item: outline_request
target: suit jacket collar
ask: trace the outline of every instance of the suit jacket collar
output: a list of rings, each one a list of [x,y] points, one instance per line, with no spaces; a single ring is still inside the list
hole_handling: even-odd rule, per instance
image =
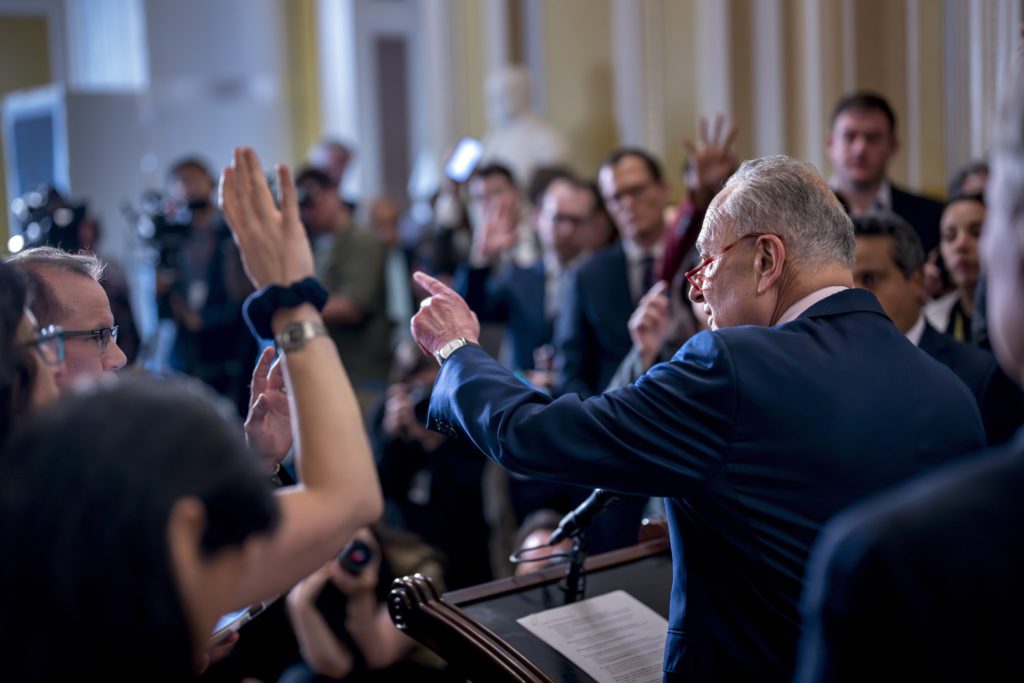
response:
[[[888,318],[883,309],[872,292],[864,289],[850,288],[832,295],[823,300],[816,303],[800,315],[797,319],[821,317],[858,312],[867,312],[876,313]]]

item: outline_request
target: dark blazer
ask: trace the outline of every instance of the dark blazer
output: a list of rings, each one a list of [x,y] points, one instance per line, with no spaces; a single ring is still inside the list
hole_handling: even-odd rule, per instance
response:
[[[628,329],[628,321],[635,307],[629,285],[625,253],[620,242],[597,253],[578,267],[568,279],[555,325],[556,369],[556,393],[575,393],[585,396],[599,393],[606,388],[623,359],[633,346]]]
[[[1011,444],[921,478],[844,512],[824,529],[810,561],[804,604],[806,623],[797,677],[799,683],[884,680],[947,682],[1024,680],[1024,617],[1024,545],[1019,522],[1024,516],[1024,431]]]
[[[771,328],[743,326],[696,334],[667,362],[655,366],[632,385],[586,400],[570,393],[554,400],[526,386],[475,346],[462,347],[444,365],[436,381],[427,425],[450,435],[462,434],[493,459],[514,472],[627,493],[666,497],[675,571],[664,665],[667,680],[786,681],[792,675],[799,632],[798,602],[809,546],[826,520],[853,501],[954,456],[978,450],[985,438],[973,396],[953,373],[918,350],[893,326],[871,292],[851,288],[819,302],[794,321]]]
[[[908,192],[894,185],[890,185],[891,191],[892,211],[908,222],[915,229],[920,239],[926,254],[939,245],[939,228],[944,207],[943,203],[930,198]]]
[[[947,335],[941,334],[927,324],[918,347],[957,374],[974,394],[980,410],[989,445],[999,445],[1009,440],[1024,422],[1024,394],[1001,370],[992,354],[968,344],[958,342]]]
[[[456,273],[455,287],[482,322],[507,322],[506,333],[509,349],[508,357],[503,359],[512,370],[534,370],[534,350],[538,347],[551,342],[553,334],[553,323],[545,317],[545,272],[543,262],[539,262],[525,268],[509,263],[497,268],[470,268],[462,265]]]

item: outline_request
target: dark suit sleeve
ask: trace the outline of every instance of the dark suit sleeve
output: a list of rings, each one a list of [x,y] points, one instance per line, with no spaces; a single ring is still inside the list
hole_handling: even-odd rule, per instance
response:
[[[647,496],[684,496],[701,488],[719,470],[732,435],[736,398],[732,363],[724,343],[715,334],[705,333],[692,338],[670,362],[658,365],[632,385],[585,400],[571,393],[553,400],[523,383],[474,345],[458,350],[445,364],[435,384],[427,423],[432,429],[471,440],[484,454],[514,472],[532,477]]]
[[[597,373],[597,342],[594,338],[594,331],[584,312],[584,296],[587,289],[581,282],[581,271],[577,270],[568,277],[561,299],[558,316],[555,322],[554,336],[556,381],[554,385],[558,395],[572,393],[587,397],[596,390],[591,384]]]

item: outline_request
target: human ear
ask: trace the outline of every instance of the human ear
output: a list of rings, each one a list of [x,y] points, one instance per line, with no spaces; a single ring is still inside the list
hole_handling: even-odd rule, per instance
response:
[[[785,260],[785,248],[781,238],[775,235],[763,235],[757,239],[755,261],[755,268],[757,280],[757,293],[762,296],[775,285],[781,277]]]

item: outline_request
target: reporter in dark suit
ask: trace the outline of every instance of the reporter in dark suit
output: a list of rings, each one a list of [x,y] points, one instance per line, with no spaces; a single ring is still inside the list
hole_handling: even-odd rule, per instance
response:
[[[891,183],[887,176],[889,162],[899,149],[895,114],[887,101],[876,93],[858,92],[846,96],[838,102],[833,112],[827,143],[827,149],[832,165],[831,185],[848,203],[852,215],[861,215],[881,211],[892,211],[908,222],[918,235],[927,254],[939,244],[939,228],[944,204],[933,199],[911,193]]]
[[[622,148],[611,153],[601,166],[598,179],[599,188],[621,236],[621,241],[596,254],[576,271],[565,289],[555,329],[556,363],[555,393],[597,394],[605,389],[632,345],[627,326],[629,318],[641,297],[656,281],[657,266],[664,253],[663,240],[666,230],[663,214],[668,190],[659,163],[642,149]]]
[[[914,230],[896,214],[885,212],[874,215],[853,218],[856,241],[854,280],[856,286],[871,290],[899,330],[923,351],[953,371],[968,387],[976,398],[984,423],[989,445],[1006,442],[1024,422],[1024,395],[999,368],[993,355],[981,349],[959,342],[937,331],[927,322],[923,309],[925,297],[924,284],[924,254]]]
[[[506,322],[507,358],[502,358],[508,368],[515,370],[535,370],[534,353],[539,347],[552,342],[553,323],[563,287],[571,269],[583,258],[582,232],[593,218],[595,209],[593,196],[587,187],[572,178],[558,178],[550,184],[540,203],[536,226],[543,258],[530,265],[522,266],[510,260],[502,260],[502,253],[485,253],[482,246],[474,245],[474,251],[482,254],[489,262],[481,267],[461,266],[456,274],[456,288],[483,322]],[[478,242],[486,242],[491,226],[485,224],[478,234]]]
[[[666,680],[786,681],[792,675],[799,629],[797,604],[808,550],[821,525],[834,513],[863,496],[985,443],[982,425],[969,390],[948,371],[914,348],[891,323],[871,293],[851,288],[854,245],[850,219],[813,166],[784,156],[746,162],[712,203],[697,246],[705,261],[690,273],[691,297],[709,312],[712,330],[692,336],[669,363],[656,365],[633,385],[586,400],[571,394],[553,400],[525,386],[473,344],[478,329],[470,311],[454,292],[420,273],[415,277],[432,293],[411,324],[420,347],[444,359],[427,416],[431,428],[469,439],[487,455],[515,472],[627,493],[665,496],[676,567],[664,664]]]

